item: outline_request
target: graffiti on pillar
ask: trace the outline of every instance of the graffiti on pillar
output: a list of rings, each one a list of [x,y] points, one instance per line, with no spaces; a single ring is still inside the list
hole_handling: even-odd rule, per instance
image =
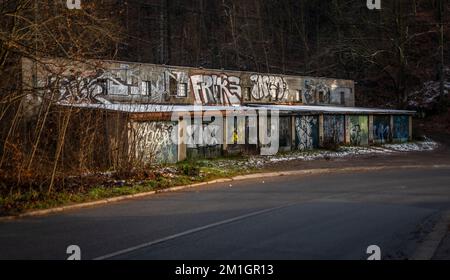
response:
[[[378,144],[383,144],[391,141],[391,133],[390,120],[390,116],[379,115],[375,115],[373,121],[373,126],[374,142]]]
[[[308,150],[312,149],[317,148],[319,143],[318,126],[318,116],[300,116],[295,118],[296,145],[296,149],[301,150]]]
[[[192,86],[194,96],[196,103],[206,105],[239,105],[241,101],[241,97],[242,95],[241,91],[240,78],[235,76],[219,75],[192,75],[190,79]]]
[[[357,146],[362,145],[368,145],[368,137],[369,139],[368,130],[368,116],[358,116],[350,115],[349,118],[349,128],[350,144],[353,145]]]
[[[400,141],[405,142],[409,140],[409,117],[405,115],[400,115],[402,116],[394,116],[393,134],[393,138],[396,140]]]
[[[324,115],[324,121],[323,125],[324,135],[324,143],[326,144],[330,143],[336,144],[340,144],[344,143],[345,137],[345,120],[344,115]]]
[[[279,76],[257,75],[250,75],[250,81],[252,82],[252,86],[251,93],[254,100],[261,101],[263,100],[268,101],[280,101],[288,99],[289,92],[289,88],[287,83],[283,77]]]
[[[323,82],[324,81],[314,80],[305,80],[304,90],[304,94],[303,99],[306,104],[313,104],[317,103],[324,104],[330,104],[331,98],[331,92],[330,87]]]
[[[177,144],[172,142],[172,131],[176,128],[175,123],[169,122],[133,122],[130,131],[130,141],[135,145],[131,145],[135,148],[133,157],[143,163],[170,163],[177,162],[178,158],[178,149]]]

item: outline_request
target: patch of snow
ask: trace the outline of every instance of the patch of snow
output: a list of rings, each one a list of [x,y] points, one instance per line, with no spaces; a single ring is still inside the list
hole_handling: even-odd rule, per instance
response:
[[[335,151],[324,150],[304,151],[298,151],[285,154],[280,154],[272,156],[251,156],[245,159],[234,160],[232,159],[205,161],[204,163],[208,166],[219,168],[236,168],[240,169],[257,168],[263,167],[269,164],[279,163],[296,160],[304,161],[308,161],[324,159],[336,159],[352,157],[363,155],[386,155],[404,152],[427,151],[435,150],[438,146],[438,144],[430,139],[425,139],[425,141],[407,143],[393,144],[387,144],[380,146],[369,146],[365,147],[359,146],[344,146]]]
[[[430,110],[434,108],[434,106],[438,104],[440,97],[440,81],[428,81],[424,82],[422,88],[409,94],[409,99],[408,103],[409,107],[416,109],[423,109]],[[450,91],[450,68],[445,68],[446,77],[447,81],[444,81],[444,95],[448,95]]]
[[[431,140],[425,140],[427,141],[410,143],[396,144],[387,144],[384,146],[394,151],[406,152],[415,151],[430,151],[434,150],[438,147],[437,143]]]

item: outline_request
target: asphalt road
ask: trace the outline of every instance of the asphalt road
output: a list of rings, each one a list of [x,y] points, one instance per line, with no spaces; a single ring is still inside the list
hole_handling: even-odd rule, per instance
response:
[[[410,257],[438,219],[441,213],[450,209],[450,169],[430,169],[402,169],[398,170],[304,176],[294,176],[255,180],[218,184],[175,193],[169,193],[92,208],[73,211],[50,216],[30,218],[0,223],[0,259],[67,259],[66,248],[70,245],[79,245],[82,259],[222,259],[367,259],[366,249],[370,245],[380,246],[383,259],[401,259]]]

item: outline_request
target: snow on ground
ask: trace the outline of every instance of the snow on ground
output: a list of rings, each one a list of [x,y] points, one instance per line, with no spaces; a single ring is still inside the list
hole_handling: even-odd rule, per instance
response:
[[[299,151],[294,152],[282,153],[272,156],[254,156],[235,158],[204,160],[198,160],[199,166],[207,167],[226,174],[231,170],[248,170],[256,168],[261,168],[271,164],[281,163],[294,160],[309,161],[324,159],[335,159],[356,157],[362,155],[385,155],[409,152],[426,151],[430,151],[434,150],[438,147],[437,143],[430,139],[426,139],[423,141],[398,144],[388,144],[377,146],[370,146],[366,147],[356,146],[346,146],[340,147],[337,151],[323,150]],[[96,175],[107,178],[107,182],[116,186],[122,186],[128,183],[136,184],[135,179],[127,180],[115,180],[113,171],[93,174],[86,174],[83,176]],[[168,166],[161,166],[154,170],[155,174],[167,178],[175,178],[180,172],[179,168]]]
[[[437,148],[439,144],[429,139],[424,140],[426,141],[409,143],[397,144],[387,144],[383,146],[394,151],[406,152],[415,151],[431,151]]]
[[[434,106],[438,104],[440,97],[440,81],[428,81],[423,83],[422,87],[418,90],[413,92],[409,95],[409,103],[408,103],[411,108],[418,109],[422,109],[433,110]],[[446,81],[444,81],[444,95],[448,95],[450,91],[450,68],[445,68],[444,70],[446,77]]]
[[[262,167],[268,164],[297,160],[308,161],[322,159],[331,159],[352,157],[361,155],[392,154],[405,152],[432,151],[438,147],[437,143],[429,139],[425,139],[424,141],[396,144],[387,144],[379,146],[360,147],[354,146],[346,146],[340,147],[337,151],[321,150],[291,152],[272,156],[253,156],[243,159],[231,159],[205,161],[202,163],[207,166],[218,168],[224,167],[247,168],[255,168]]]

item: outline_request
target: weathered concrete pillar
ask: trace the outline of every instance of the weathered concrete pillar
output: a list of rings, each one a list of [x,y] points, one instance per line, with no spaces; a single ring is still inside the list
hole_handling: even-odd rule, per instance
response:
[[[186,141],[187,133],[186,128],[187,130],[186,122],[184,119],[180,119],[178,123],[178,160],[179,162],[187,159],[187,148]]]
[[[222,149],[224,153],[227,151],[228,147],[228,133],[229,127],[228,129],[229,123],[229,119],[226,117],[224,117],[223,120],[223,142]]]
[[[371,145],[374,143],[374,136],[373,125],[374,117],[373,115],[369,115],[368,118],[368,144]]]
[[[324,116],[325,115],[321,114],[319,116],[319,147],[323,147],[324,139]]]
[[[296,146],[296,116],[291,116],[291,151],[296,150],[297,147]]]
[[[345,127],[345,137],[344,142],[346,145],[350,145],[351,144],[350,137],[350,128],[351,126],[350,121],[350,117],[349,115],[345,115],[345,119],[344,123]]]
[[[392,137],[392,142],[394,142],[394,116],[392,115],[390,115],[390,134]]]
[[[412,141],[413,139],[413,116],[409,116],[409,141]]]

